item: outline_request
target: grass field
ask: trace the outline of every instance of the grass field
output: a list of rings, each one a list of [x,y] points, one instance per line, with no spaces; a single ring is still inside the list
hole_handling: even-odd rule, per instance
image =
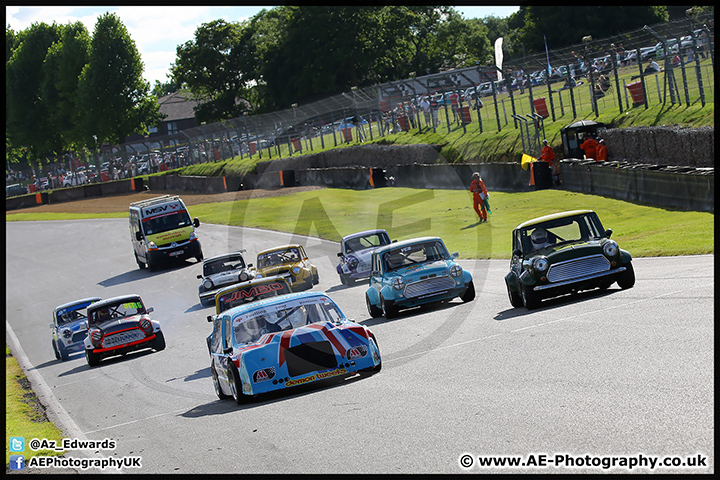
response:
[[[379,188],[369,190],[321,189],[284,196],[202,204],[190,207],[191,216],[200,218],[201,222],[261,228],[339,241],[344,235],[372,228],[384,228],[397,240],[429,235],[440,236],[452,251],[458,251],[462,259],[503,259],[511,257],[511,229],[526,220],[555,212],[578,209],[590,209],[597,212],[605,228],[612,228],[615,241],[635,257],[687,255],[714,253],[714,213],[681,211],[642,205],[614,199],[553,189],[518,193],[490,192],[491,214],[487,223],[477,223],[469,191],[456,190],[434,190],[399,188]],[[33,214],[27,213],[6,213],[6,221],[75,219],[80,218],[127,218],[127,210],[103,215],[60,213]],[[202,225],[198,231],[202,239]]]

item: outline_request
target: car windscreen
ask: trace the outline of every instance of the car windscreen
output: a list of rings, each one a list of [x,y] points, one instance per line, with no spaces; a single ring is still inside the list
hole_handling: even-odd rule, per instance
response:
[[[391,249],[383,253],[381,258],[384,270],[387,272],[423,263],[450,259],[449,255],[443,243],[434,239],[433,241],[421,242],[403,246]]]
[[[276,281],[267,283],[251,285],[222,294],[218,299],[218,314],[236,306],[262,299],[289,293],[291,292],[285,281]]]
[[[305,299],[297,301],[271,305],[234,318],[233,323],[233,333],[236,344],[240,344],[256,342],[263,334],[285,331],[320,322],[336,322],[344,318],[339,309],[333,302],[325,297],[309,300]]]
[[[369,248],[377,248],[377,247],[390,244],[390,240],[386,233],[382,232],[365,235],[360,237],[351,238],[345,241],[345,252],[350,253],[360,251]]]
[[[605,234],[599,220],[595,214],[587,214],[568,217],[541,223],[522,229],[520,235],[524,253],[531,253],[540,249],[554,246],[603,238]]]
[[[183,210],[184,211],[175,212],[159,216],[148,218],[143,220],[143,227],[146,235],[152,235],[192,225],[192,222],[187,211]]]
[[[295,247],[282,250],[278,250],[258,255],[257,260],[257,268],[262,268],[287,263],[296,263],[302,260],[299,250]]]
[[[244,258],[240,255],[234,255],[213,261],[209,261],[203,264],[203,276],[207,276],[223,272],[241,269],[245,267]]]
[[[132,299],[126,301],[110,304],[93,310],[89,312],[89,322],[92,324],[101,323],[110,320],[118,319],[146,313],[146,310],[142,302],[137,299]]]

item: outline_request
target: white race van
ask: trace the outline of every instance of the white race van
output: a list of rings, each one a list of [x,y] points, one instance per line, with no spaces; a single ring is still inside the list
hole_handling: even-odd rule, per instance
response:
[[[184,203],[178,196],[165,195],[129,204],[129,222],[131,236],[136,262],[141,269],[147,268],[151,270],[164,261],[171,259],[184,259],[194,257],[198,262],[202,262],[203,256],[202,249],[195,230],[200,224],[198,219],[191,220],[190,215]]]

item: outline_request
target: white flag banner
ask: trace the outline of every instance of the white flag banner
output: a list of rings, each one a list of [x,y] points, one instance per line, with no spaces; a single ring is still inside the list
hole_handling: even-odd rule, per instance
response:
[[[502,49],[503,37],[498,37],[495,42],[494,47],[495,45],[495,62],[498,69],[502,70],[503,54]],[[501,71],[497,71],[498,81],[501,81],[503,78]]]

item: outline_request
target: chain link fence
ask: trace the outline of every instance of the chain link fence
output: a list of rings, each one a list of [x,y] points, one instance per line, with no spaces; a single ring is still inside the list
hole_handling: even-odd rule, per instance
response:
[[[432,130],[441,134],[476,128],[480,131],[514,128],[522,133],[524,151],[538,153],[546,121],[570,123],[578,117],[613,110],[620,112],[661,104],[694,105],[714,102],[714,15],[703,15],[650,26],[603,39],[583,38],[581,43],[566,48],[505,60],[501,70],[493,66],[479,66],[410,78],[365,88],[357,88],[310,104],[294,105],[285,110],[266,114],[245,116],[180,131],[173,135],[149,137],[140,142],[102,147],[104,157],[128,166],[127,175],[155,171],[202,162],[213,162],[232,158],[269,160],[311,153],[316,150],[376,140],[392,133]],[[658,72],[649,71],[651,59],[659,68]]]

